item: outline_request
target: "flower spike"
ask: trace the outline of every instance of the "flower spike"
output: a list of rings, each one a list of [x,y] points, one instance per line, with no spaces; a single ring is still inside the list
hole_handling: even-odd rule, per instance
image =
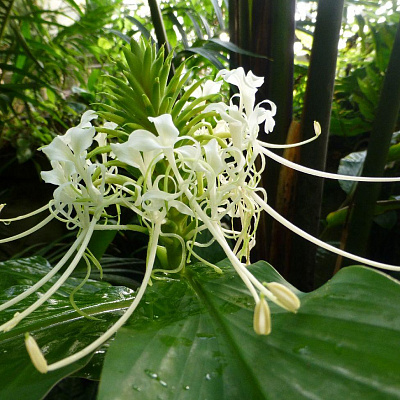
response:
[[[302,145],[317,139],[321,132],[319,122],[314,123],[315,136],[299,143],[287,145],[275,145],[259,141],[258,136],[261,123],[268,134],[273,130],[275,123],[276,105],[267,99],[256,105],[255,96],[264,79],[242,69],[220,71],[215,82],[205,79],[186,87],[190,72],[173,76],[171,85],[166,83],[170,64],[169,58],[162,68],[163,84],[152,105],[152,94],[139,91],[139,87],[125,89],[123,80],[111,80],[119,87],[115,89],[117,109],[107,106],[104,114],[113,122],[105,122],[103,127],[95,127],[92,121],[99,116],[93,110],[83,113],[80,123],[42,149],[50,160],[51,170],[41,172],[43,181],[57,186],[48,205],[23,216],[0,221],[6,223],[30,217],[48,209],[51,214],[35,227],[9,238],[1,239],[0,243],[16,240],[38,230],[54,218],[64,221],[69,229],[77,229],[77,237],[71,247],[49,273],[24,292],[0,306],[0,311],[17,304],[40,289],[65,266],[65,270],[47,292],[0,327],[4,331],[11,329],[49,299],[64,283],[87,253],[86,249],[94,230],[132,230],[149,235],[145,275],[133,301],[119,320],[101,336],[83,349],[49,365],[34,338],[27,333],[25,340],[27,350],[35,367],[42,373],[64,367],[93,352],[114,334],[133,314],[152,279],[164,279],[156,274],[179,274],[186,268],[190,268],[191,255],[221,274],[221,269],[196,254],[197,247],[206,247],[215,241],[219,244],[255,302],[253,327],[256,334],[267,335],[271,332],[270,301],[290,312],[296,313],[300,306],[300,300],[289,288],[277,282],[260,282],[247,267],[250,262],[250,253],[255,244],[255,236],[261,212],[266,212],[289,229],[315,244],[338,254],[375,267],[398,271],[400,267],[376,262],[344,252],[313,237],[286,220],[266,203],[267,193],[259,186],[267,157],[296,170],[324,178],[372,182],[400,181],[400,178],[353,177],[316,171],[289,161],[273,153],[269,148],[284,148]],[[228,102],[210,103],[214,96],[220,89],[223,80],[240,89]],[[130,102],[117,100],[121,89],[145,100],[146,107],[133,114]],[[121,209],[135,213],[141,221],[141,226],[120,224]],[[213,237],[208,243],[199,243],[197,236],[207,229]],[[142,43],[137,48],[138,54],[131,54],[138,66],[142,64],[141,51],[146,45]],[[117,212],[115,225],[108,220]],[[157,258],[161,268],[153,269]],[[165,58],[154,51],[154,57]],[[232,248],[229,241],[235,242]]]

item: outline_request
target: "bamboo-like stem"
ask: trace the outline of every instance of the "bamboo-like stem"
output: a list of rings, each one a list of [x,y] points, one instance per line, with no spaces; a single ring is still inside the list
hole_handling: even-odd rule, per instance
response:
[[[319,170],[325,170],[332,100],[335,77],[337,56],[344,1],[320,0],[318,4],[318,12],[315,29],[313,45],[309,68],[307,86],[301,125],[301,138],[305,139],[313,134],[313,127],[314,121],[318,121],[323,129],[319,139],[301,149],[300,164]],[[318,236],[323,186],[323,182],[312,176],[298,176],[296,195],[296,205],[294,223],[301,228],[314,236]],[[312,290],[313,282],[316,249],[314,245],[293,236],[293,241],[289,276],[287,278],[301,290]],[[299,268],[298,259],[302,260],[302,268]]]
[[[372,130],[362,174],[372,176],[383,175],[391,140],[396,124],[400,108],[400,23],[399,23],[396,34],[379,101],[376,116]],[[358,184],[357,188],[354,195],[352,211],[348,228],[348,233],[346,247],[347,250],[361,255],[365,255],[367,251],[368,241],[373,220],[375,207],[380,194],[381,184]]]
[[[165,45],[168,54],[171,50],[170,44],[169,44],[164,24],[162,17],[161,11],[157,0],[148,0],[149,7],[150,9],[151,17],[155,31],[155,32],[159,47]]]

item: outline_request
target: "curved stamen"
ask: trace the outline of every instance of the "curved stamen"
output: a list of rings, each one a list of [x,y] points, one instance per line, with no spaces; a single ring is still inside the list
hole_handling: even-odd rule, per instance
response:
[[[25,291],[12,299],[1,305],[0,306],[0,311],[1,311],[17,303],[27,297],[41,287],[47,282],[62,268],[82,241],[85,235],[80,234],[68,251],[62,258],[51,270],[48,274],[47,274],[35,284]]]
[[[91,237],[93,233],[94,227],[97,221],[96,219],[93,219],[90,224],[86,232],[82,232],[83,240],[80,248],[69,266],[53,286],[41,297],[37,301],[20,313],[18,313],[10,320],[0,326],[0,331],[7,331],[11,329],[19,323],[23,319],[34,311],[51,297],[61,286],[68,278],[71,274],[82,257],[85,251]]]
[[[29,235],[34,232],[42,228],[54,218],[54,215],[49,215],[42,221],[38,224],[31,228],[19,234],[3,239],[0,240],[0,244],[10,242],[24,237]]]
[[[180,187],[182,187],[185,194],[188,199],[193,211],[197,214],[220,245],[231,262],[234,268],[249,290],[256,302],[259,302],[259,295],[243,271],[245,268],[232,251],[217,223],[211,220],[202,209],[189,189],[185,186],[184,181],[176,165],[173,155],[167,153],[167,158],[172,169],[175,175]]]
[[[315,136],[303,141],[291,144],[274,144],[266,142],[263,142],[258,140],[258,144],[264,147],[271,148],[280,149],[284,149],[296,147],[309,143],[315,140],[320,136],[321,132],[321,128],[320,124],[316,121],[314,121],[314,126]]]
[[[382,269],[393,271],[400,271],[400,266],[382,263],[375,261],[359,256],[353,254],[337,248],[322,241],[309,234],[287,220],[283,217],[277,212],[273,209],[261,198],[257,194],[253,193],[253,198],[269,215],[295,233],[318,246],[330,251],[334,253],[339,255],[370,266]]]
[[[286,166],[296,170],[307,174],[329,179],[342,180],[357,182],[396,182],[400,181],[400,177],[374,177],[352,176],[330,173],[325,172],[313,169],[297,164],[286,159],[280,156],[265,148],[260,148],[261,152],[270,158],[279,163]]]
[[[0,222],[7,223],[16,221],[20,220],[25,219],[38,214],[46,210],[48,210],[49,206],[48,203],[40,208],[29,213],[12,218],[2,219],[0,219]],[[0,210],[1,212],[1,209],[4,207],[1,207]],[[1,205],[4,206],[6,205]]]
[[[129,318],[135,310],[142,298],[148,285],[152,272],[155,259],[158,241],[161,230],[161,223],[159,222],[154,225],[154,229],[150,233],[149,246],[146,271],[144,278],[137,294],[134,300],[124,314],[113,326],[97,339],[88,346],[76,353],[59,361],[49,365],[47,369],[49,371],[53,371],[70,364],[80,359],[93,352],[113,335],[117,332],[117,331]]]

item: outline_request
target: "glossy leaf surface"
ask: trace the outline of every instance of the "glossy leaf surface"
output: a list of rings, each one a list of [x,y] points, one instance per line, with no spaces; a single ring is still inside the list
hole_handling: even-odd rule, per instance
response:
[[[398,346],[400,334],[400,315],[399,311],[400,287],[398,283],[385,275],[363,267],[349,267],[339,272],[332,280],[313,292],[306,294],[298,292],[303,305],[295,315],[272,306],[272,333],[268,336],[257,336],[252,329],[252,321],[254,305],[244,286],[228,264],[220,263],[225,273],[221,276],[201,266],[187,268],[186,276],[179,281],[155,282],[138,311],[126,326],[120,330],[108,353],[104,366],[99,395],[100,400],[124,399],[159,400],[206,399],[335,399],[339,398],[400,399],[400,383],[397,372],[400,368],[400,360]],[[276,281],[287,284],[272,267],[264,262],[249,266],[254,275],[265,281]]]
[[[113,287],[101,282],[89,281],[75,296],[76,303],[81,310],[99,319],[90,320],[79,315],[72,307],[69,300],[69,294],[82,280],[71,277],[56,294],[46,303],[9,332],[0,333],[0,399],[14,399],[35,400],[40,399],[61,379],[80,369],[89,361],[88,357],[62,369],[44,374],[39,373],[33,366],[25,349],[24,338],[25,332],[29,332],[34,336],[45,355],[49,363],[56,361],[79,350],[89,344],[102,334],[118,317],[124,308],[128,306],[132,298],[132,290],[119,287]],[[49,271],[50,265],[41,258],[34,258],[0,263],[0,303],[3,303],[26,289]],[[11,318],[15,312],[22,310],[31,304],[40,294],[34,294],[18,304],[0,312],[0,323],[4,322]],[[91,367],[90,373],[84,373],[93,377],[98,377],[103,349],[95,357],[95,363]],[[50,288],[48,283],[44,289]],[[39,293],[44,293],[43,288]]]

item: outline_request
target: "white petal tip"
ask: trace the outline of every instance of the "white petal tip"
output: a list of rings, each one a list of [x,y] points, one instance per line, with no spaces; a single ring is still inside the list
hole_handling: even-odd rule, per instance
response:
[[[26,333],[25,338],[25,343],[27,351],[33,364],[38,371],[44,374],[48,372],[48,366],[47,362],[36,341],[29,333]]]

